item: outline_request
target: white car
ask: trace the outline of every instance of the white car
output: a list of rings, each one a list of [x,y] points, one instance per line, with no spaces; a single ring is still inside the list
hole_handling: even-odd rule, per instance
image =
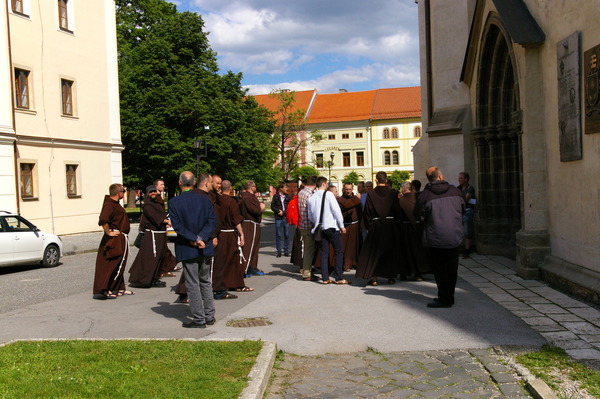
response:
[[[39,262],[45,267],[53,267],[58,265],[63,249],[62,241],[58,236],[48,233],[42,231],[30,222],[17,214],[4,211],[0,211],[0,267],[27,264],[33,264]]]

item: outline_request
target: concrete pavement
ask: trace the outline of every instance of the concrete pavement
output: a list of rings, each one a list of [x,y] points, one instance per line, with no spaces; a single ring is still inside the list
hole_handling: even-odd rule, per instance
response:
[[[519,378],[511,369],[503,370],[508,376],[495,380],[496,366],[501,363],[497,348],[531,348],[549,342],[563,348],[576,359],[600,360],[600,312],[537,281],[520,279],[510,268],[511,260],[505,258],[475,255],[461,262],[455,307],[447,309],[429,309],[424,306],[437,293],[432,280],[367,287],[348,273],[352,286],[335,286],[301,281],[297,268],[282,258],[276,258],[272,220],[264,223],[260,263],[267,276],[249,278],[246,284],[255,288],[255,292],[238,294],[240,299],[217,301],[217,324],[203,330],[181,328],[189,313],[186,305],[174,304],[175,295],[170,290],[177,279],[166,279],[169,287],[135,291],[136,295],[105,301],[92,301],[90,291],[0,314],[0,343],[16,339],[45,338],[172,338],[259,339],[276,342],[278,348],[290,353],[311,357],[327,354],[330,361],[321,371],[335,373],[335,383],[323,392],[309,393],[311,388],[302,385],[306,380],[293,382],[283,393],[272,393],[271,397],[387,397],[410,397],[427,391],[406,391],[407,387],[390,381],[403,381],[407,376],[371,382],[375,377],[397,373],[409,363],[420,369],[432,364],[433,377],[408,373],[418,380],[439,378],[439,386],[427,382],[433,393],[441,394],[448,390],[457,390],[461,383],[452,376],[468,379],[470,371],[486,374],[481,387],[471,387],[447,397],[464,397],[489,388],[506,396],[521,397],[522,391],[509,395],[503,389],[512,391],[512,378]],[[78,253],[97,249],[100,233],[62,237],[66,253]],[[270,325],[244,328],[229,327],[228,322],[265,317]],[[339,366],[352,361],[353,367]],[[351,372],[358,369],[367,374]],[[355,391],[348,387],[356,383]]]

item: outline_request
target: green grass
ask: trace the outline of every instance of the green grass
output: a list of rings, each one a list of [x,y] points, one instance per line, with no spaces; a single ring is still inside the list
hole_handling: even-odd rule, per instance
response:
[[[600,397],[600,371],[593,370],[585,365],[572,360],[564,350],[550,345],[545,345],[538,351],[521,355],[516,357],[517,361],[529,369],[532,374],[546,382],[550,387],[556,390],[560,390],[560,376],[565,376],[574,381],[579,382],[581,387],[594,397]]]
[[[261,341],[217,342],[169,340],[165,341],[136,341],[126,340],[104,341],[76,341],[63,341],[17,342],[0,348],[0,398],[24,398],[28,397],[51,398],[194,398],[213,399],[237,398],[247,384],[247,376],[262,346]]]

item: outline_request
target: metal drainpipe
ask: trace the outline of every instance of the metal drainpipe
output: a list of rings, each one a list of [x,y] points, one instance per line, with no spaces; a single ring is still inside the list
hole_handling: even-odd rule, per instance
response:
[[[426,58],[426,74],[427,96],[427,125],[429,128],[429,123],[431,119],[433,107],[432,88],[432,72],[431,51],[432,53],[431,44],[431,13],[430,0],[424,0],[425,14],[425,24]]]

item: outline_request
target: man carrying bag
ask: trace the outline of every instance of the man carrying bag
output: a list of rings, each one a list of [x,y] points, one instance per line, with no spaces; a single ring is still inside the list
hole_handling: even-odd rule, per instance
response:
[[[343,258],[341,234],[346,232],[340,207],[333,194],[327,190],[327,184],[328,180],[324,177],[318,177],[316,184],[318,191],[310,197],[308,206],[309,216],[309,220],[316,225],[311,231],[315,236],[315,241],[320,241],[321,251],[321,262],[322,284],[350,284],[349,281],[343,278]],[[330,244],[333,246],[335,263],[334,271],[336,282],[330,280],[328,266],[329,250]],[[320,240],[318,235],[321,235]]]

